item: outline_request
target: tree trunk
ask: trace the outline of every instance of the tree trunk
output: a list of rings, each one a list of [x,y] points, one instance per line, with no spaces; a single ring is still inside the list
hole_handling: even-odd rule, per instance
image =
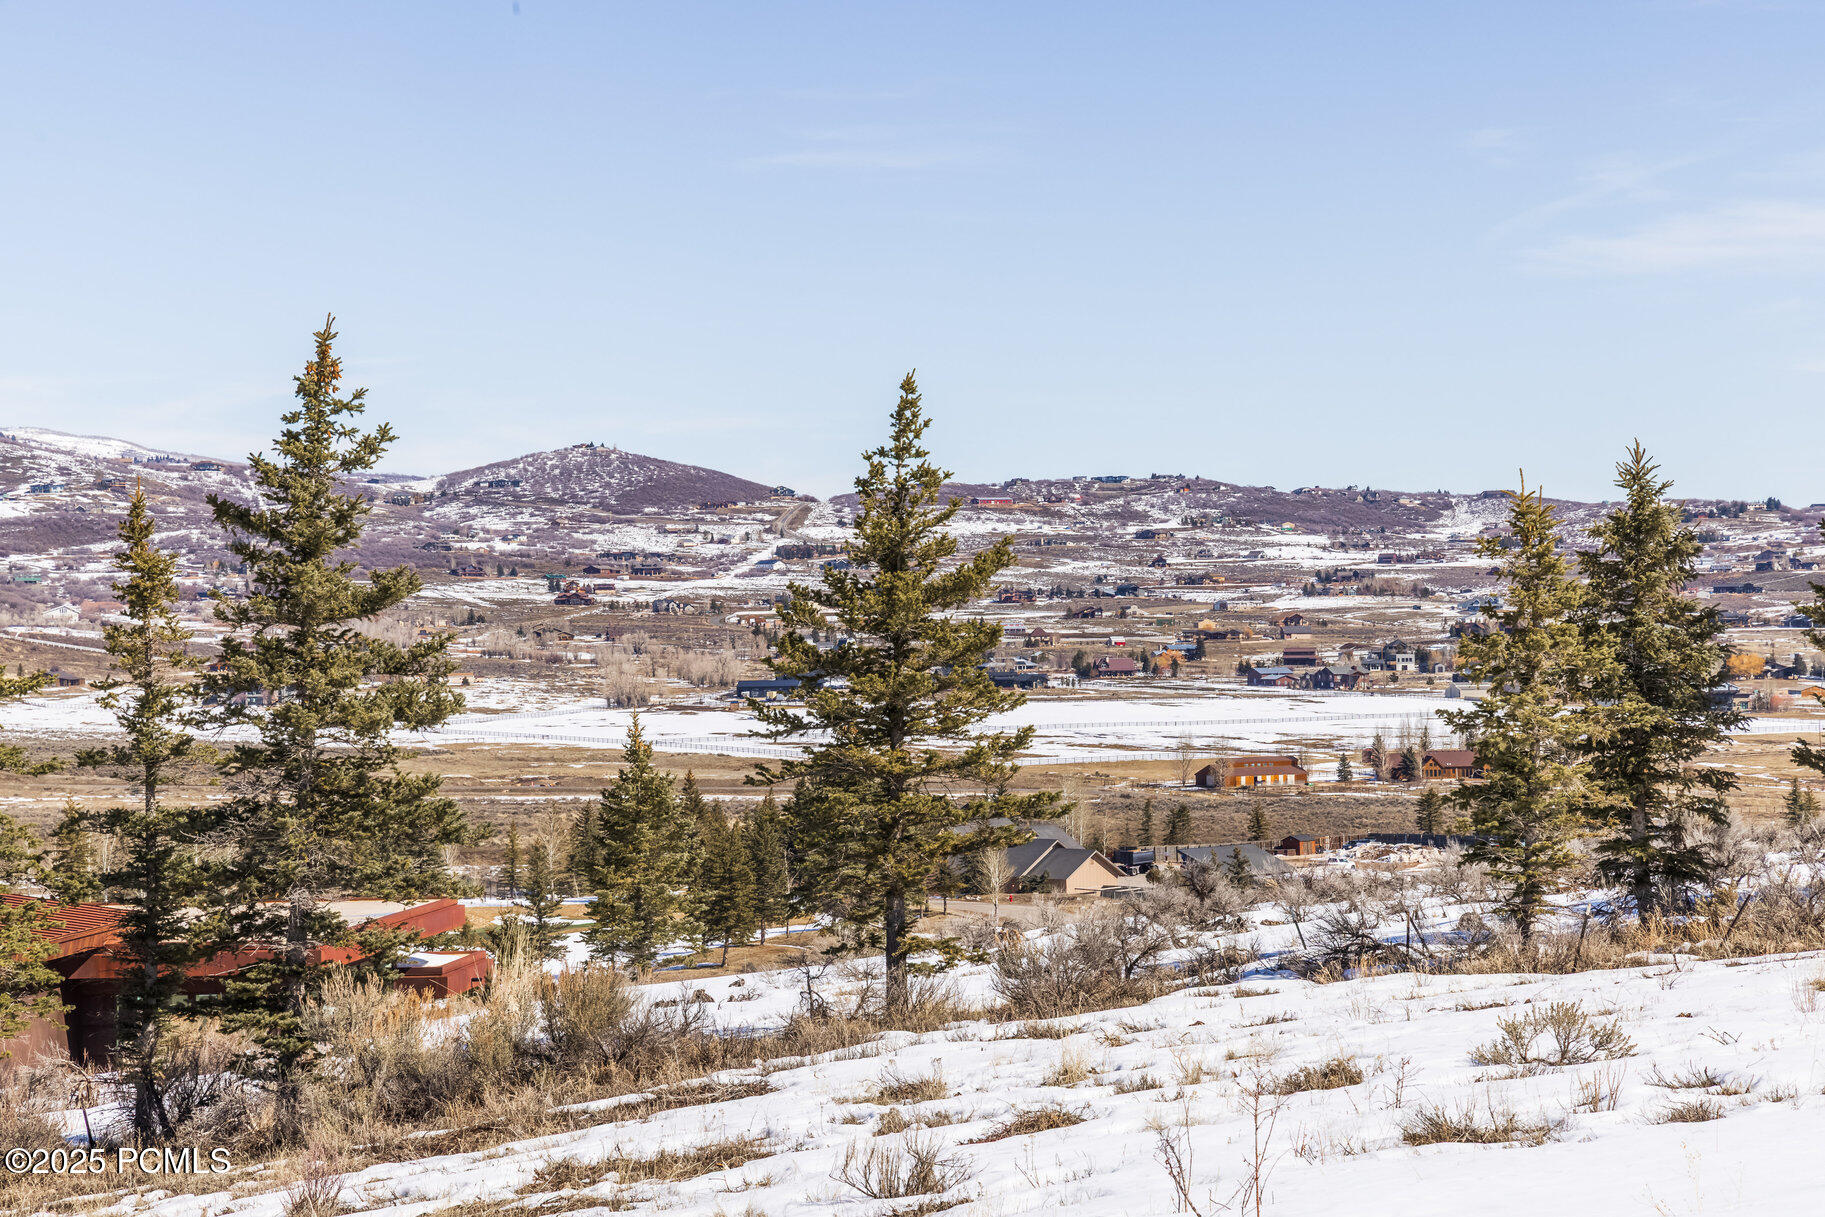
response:
[[[887,898],[883,918],[884,940],[884,1003],[888,1010],[899,1010],[906,1002],[905,954],[906,948],[904,944],[907,924],[907,911],[904,893],[895,892]]]
[[[1649,920],[1655,901],[1653,874],[1648,858],[1649,835],[1648,814],[1645,808],[1637,807],[1631,812],[1630,837],[1636,853],[1632,862],[1631,891],[1636,904],[1638,921],[1644,924]]]

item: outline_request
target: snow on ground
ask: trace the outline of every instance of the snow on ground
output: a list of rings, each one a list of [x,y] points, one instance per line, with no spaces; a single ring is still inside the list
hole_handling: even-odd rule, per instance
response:
[[[529,1210],[550,1199],[569,1207],[584,1197],[535,1187],[534,1174],[556,1162],[679,1151],[732,1138],[759,1138],[772,1153],[744,1165],[682,1181],[583,1189],[604,1205],[640,1212],[854,1217],[890,1213],[835,1178],[845,1155],[935,1141],[963,1177],[946,1195],[961,1217],[1160,1215],[1184,1211],[1158,1156],[1163,1140],[1177,1144],[1189,1164],[1191,1198],[1203,1214],[1241,1210],[1241,1189],[1258,1155],[1243,1086],[1343,1056],[1363,1070],[1360,1084],[1287,1096],[1263,1138],[1263,1212],[1277,1216],[1536,1217],[1540,1214],[1795,1214],[1815,1211],[1825,1174],[1812,1150],[1825,1134],[1825,1017],[1811,982],[1822,974],[1816,955],[1586,973],[1568,977],[1399,975],[1320,985],[1279,976],[1175,993],[1136,1008],[1056,1020],[1064,1038],[1024,1038],[1022,1026],[968,1021],[931,1035],[888,1034],[875,1053],[848,1051],[719,1074],[725,1083],[765,1081],[770,1092],[467,1153],[369,1167],[345,1178],[344,1211],[414,1217],[451,1205],[522,1197]],[[1623,1059],[1539,1070],[1528,1077],[1471,1063],[1471,1050],[1495,1037],[1498,1020],[1562,1000],[1618,1021],[1635,1050]],[[1517,1113],[1558,1127],[1544,1145],[1404,1144],[1403,1126],[1431,1106]],[[768,1022],[791,1004],[789,971],[698,983],[725,1026]],[[289,1198],[283,1190],[252,1196],[155,1194],[137,1211],[168,1217],[280,1217]],[[1014,1113],[1060,1106],[1082,1119],[1073,1126],[976,1144]],[[893,1105],[870,1096],[891,1078],[939,1077],[945,1097]],[[1675,1102],[1711,1101],[1721,1117],[1704,1123],[1657,1123]],[[1671,1090],[1655,1082],[1710,1069],[1723,1083],[1706,1090]],[[875,1136],[888,1107],[935,1128]],[[1582,1110],[1582,1091],[1614,1085],[1615,1110]]]

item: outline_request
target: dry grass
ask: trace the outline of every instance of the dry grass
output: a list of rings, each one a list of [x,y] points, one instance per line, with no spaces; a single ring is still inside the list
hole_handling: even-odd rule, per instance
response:
[[[1336,1089],[1359,1084],[1364,1080],[1363,1070],[1355,1061],[1347,1057],[1339,1056],[1317,1064],[1303,1067],[1270,1080],[1268,1090],[1275,1095],[1290,1095],[1304,1092]]]
[[[950,1091],[940,1069],[934,1067],[931,1073],[924,1075],[910,1075],[902,1073],[896,1066],[890,1065],[877,1079],[874,1089],[867,1093],[862,1101],[885,1105],[896,1104],[915,1104],[949,1097]]]
[[[1455,1109],[1434,1105],[1418,1108],[1402,1122],[1402,1139],[1406,1144],[1415,1146],[1444,1143],[1489,1144],[1514,1143],[1538,1145],[1552,1139],[1562,1126],[1552,1120],[1523,1118],[1513,1107],[1498,1106],[1491,1099],[1481,1111],[1471,1104]]]
[[[1706,1122],[1723,1118],[1725,1114],[1725,1105],[1713,1098],[1698,1098],[1671,1103],[1653,1116],[1653,1122],[1662,1124],[1673,1123],[1695,1123]]]
[[[1062,1054],[1058,1062],[1040,1082],[1043,1087],[1074,1087],[1090,1079],[1095,1074],[1086,1055],[1067,1048]]]
[[[866,1143],[851,1143],[845,1151],[842,1161],[832,1173],[832,1178],[870,1199],[894,1199],[943,1193],[967,1181],[972,1174],[966,1164],[945,1154],[941,1142],[934,1138],[911,1135],[902,1142],[870,1141]]]
[[[1047,1105],[1016,1111],[985,1134],[973,1140],[969,1144],[981,1144],[1073,1126],[1084,1122],[1087,1117],[1082,1111],[1057,1105]]]
[[[573,1157],[555,1158],[537,1171],[531,1182],[521,1189],[521,1195],[578,1191],[598,1185],[612,1177],[617,1184],[626,1185],[645,1182],[678,1182],[737,1167],[777,1152],[762,1138],[740,1136],[682,1150],[665,1149],[649,1155],[612,1154],[588,1160]]]

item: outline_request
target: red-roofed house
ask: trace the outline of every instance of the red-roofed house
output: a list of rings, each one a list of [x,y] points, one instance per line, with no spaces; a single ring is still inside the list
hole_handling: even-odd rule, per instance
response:
[[[50,956],[43,962],[62,978],[58,995],[66,1011],[59,1017],[36,1020],[21,1037],[0,1043],[0,1051],[26,1059],[44,1052],[67,1053],[79,1063],[106,1062],[115,1041],[115,1015],[121,976],[131,964],[120,953],[120,927],[126,909],[104,904],[65,904],[7,893],[0,898],[8,907],[33,906],[42,914],[34,935],[49,944]],[[376,900],[341,900],[327,905],[352,926],[370,924],[395,926],[428,937],[462,928],[466,915],[456,900],[444,899],[408,904]],[[450,996],[486,982],[493,963],[484,951],[423,952],[399,960],[397,983],[436,996]],[[193,994],[220,993],[223,978],[269,955],[267,948],[256,948],[217,956],[188,970],[184,990]],[[358,948],[326,947],[317,952],[313,963],[342,964],[361,958]]]

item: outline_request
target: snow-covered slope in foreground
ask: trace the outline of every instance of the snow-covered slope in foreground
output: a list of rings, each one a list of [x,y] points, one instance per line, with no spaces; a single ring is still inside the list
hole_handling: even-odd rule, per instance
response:
[[[1192,1200],[1202,1214],[1244,1211],[1240,1193],[1258,1158],[1266,1174],[1261,1212],[1279,1217],[1397,1214],[1407,1217],[1570,1217],[1583,1214],[1796,1214],[1816,1211],[1825,1193],[1825,1070],[1820,956],[1796,955],[1732,963],[1690,963],[1562,977],[1397,975],[1321,985],[1279,977],[1179,992],[1140,1007],[1054,1021],[1063,1038],[1034,1037],[1020,1024],[961,1023],[940,1034],[889,1036],[871,1056],[852,1051],[722,1075],[728,1081],[764,1079],[771,1092],[466,1154],[374,1167],[348,1176],[343,1211],[412,1216],[508,1201],[533,1212],[619,1211],[845,1217],[907,1211],[916,1201],[872,1202],[832,1176],[846,1154],[936,1140],[964,1180],[917,1212],[1068,1217],[1169,1214],[1184,1210],[1158,1154],[1164,1140],[1186,1152]],[[1540,1070],[1529,1076],[1471,1063],[1471,1050],[1496,1038],[1497,1021],[1566,1000],[1621,1023],[1635,1050],[1622,1059]],[[533,1178],[556,1162],[682,1150],[733,1138],[760,1138],[774,1152],[729,1170],[678,1181],[619,1186],[612,1176],[582,1191],[545,1192]],[[1544,1145],[1406,1144],[1402,1127],[1433,1107],[1554,1122],[1560,1128]],[[1241,1087],[1343,1056],[1362,1068],[1360,1084],[1287,1096],[1269,1132],[1250,1120]],[[716,1001],[717,1020],[731,1026],[789,1008],[792,972],[694,983]],[[288,1198],[283,1191],[254,1196],[168,1196],[148,1206],[156,1214],[279,1216]],[[943,1078],[944,1097],[897,1105],[902,1117],[936,1127],[875,1136],[888,1106],[868,1098],[887,1076]],[[971,1145],[1017,1112],[1058,1105],[1083,1118],[1072,1126]],[[1721,1116],[1702,1123],[1658,1123],[1675,1103],[1714,1103]],[[1669,1089],[1664,1083],[1710,1072],[1711,1088]],[[1614,1087],[1614,1110],[1585,1101]]]

